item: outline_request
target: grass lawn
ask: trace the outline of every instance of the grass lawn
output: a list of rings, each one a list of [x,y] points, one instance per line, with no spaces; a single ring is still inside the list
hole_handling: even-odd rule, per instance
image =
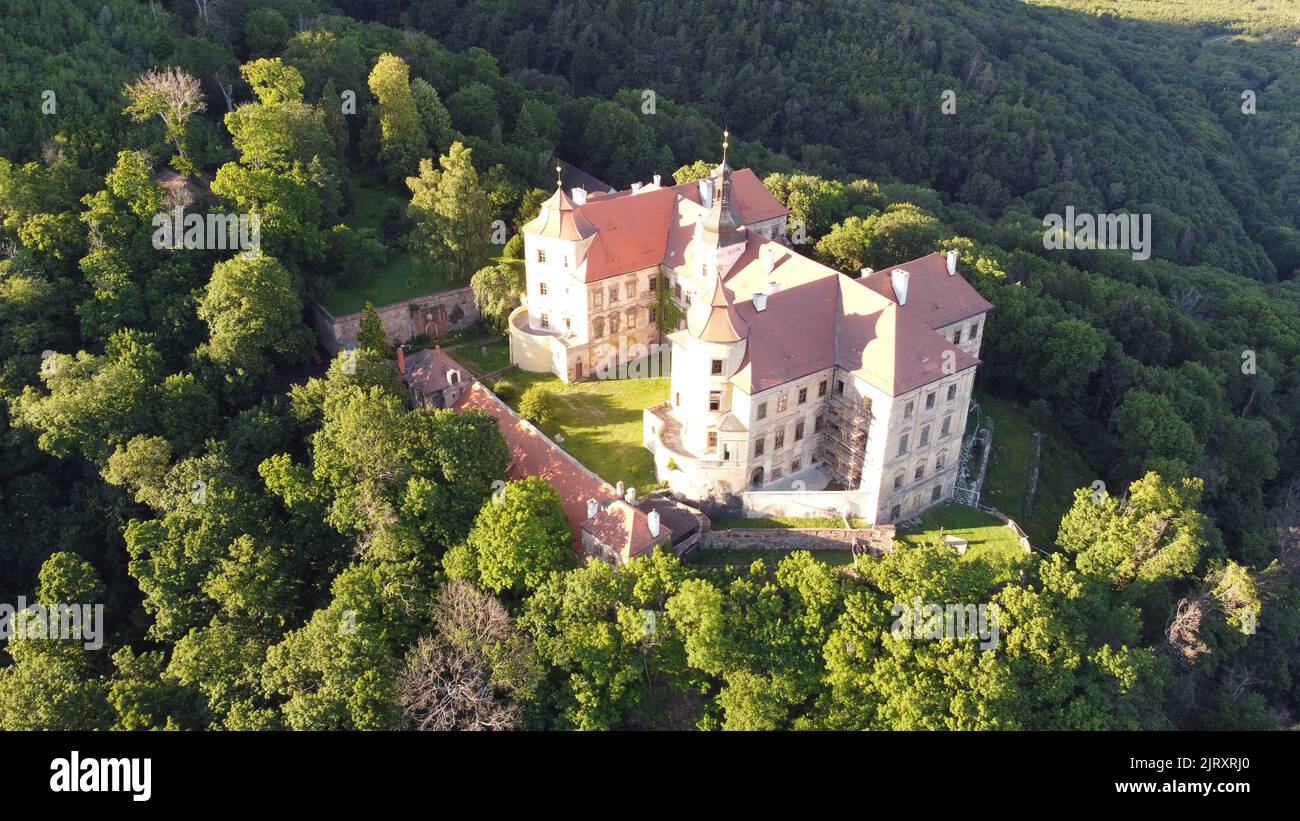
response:
[[[692,552],[685,560],[686,565],[694,567],[747,567],[757,560],[761,560],[773,567],[793,551],[779,550],[707,549],[700,548]],[[845,550],[817,550],[808,552],[816,559],[832,567],[852,566],[853,562],[852,552]]]
[[[426,294],[450,289],[466,283],[453,282],[447,274],[404,249],[392,248],[386,262],[371,271],[366,280],[332,291],[324,296],[323,305],[334,317],[363,310],[366,302],[371,302],[377,307]],[[354,202],[353,212],[347,216],[347,224],[354,229],[371,228],[378,234],[381,211],[386,201],[395,200],[405,204],[406,198],[371,176],[353,177],[350,184]]]
[[[1098,476],[1071,445],[1063,433],[1047,429],[1043,438],[1037,492],[1032,512],[1026,512],[1028,473],[1033,457],[1032,427],[1018,406],[987,394],[977,397],[983,413],[994,420],[993,450],[980,501],[1014,518],[1025,530],[1036,547],[1049,550],[1054,542],[1060,520],[1073,503],[1073,493],[1076,488],[1089,486]]]
[[[534,385],[543,385],[555,395],[555,421],[545,432],[553,438],[558,430],[564,437],[561,446],[588,468],[613,485],[621,480],[642,494],[658,486],[654,473],[653,456],[642,445],[643,409],[667,400],[669,388],[669,378],[612,380],[591,380],[567,385],[552,374],[513,371],[505,377],[517,386],[520,394]],[[510,405],[518,410],[518,396],[511,398]]]
[[[473,342],[446,349],[448,354],[478,377],[501,370],[509,365],[509,340],[503,338],[485,345],[480,342]],[[487,352],[486,357],[480,352],[484,347]]]
[[[949,503],[928,511],[917,526],[899,529],[895,539],[905,545],[918,545],[928,539],[938,539],[941,527],[944,535],[956,536],[969,541],[969,547],[961,559],[965,561],[985,561],[994,568],[999,579],[1012,578],[1024,563],[1033,557],[1022,549],[1014,532],[998,519],[977,509],[955,503]]]

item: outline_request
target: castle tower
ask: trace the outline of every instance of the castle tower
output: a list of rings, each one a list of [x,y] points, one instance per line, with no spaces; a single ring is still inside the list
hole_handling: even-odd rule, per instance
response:
[[[729,132],[724,131],[722,162],[710,174],[712,194],[708,212],[696,225],[690,249],[690,261],[696,271],[707,279],[708,275],[715,272],[724,277],[746,248],[747,232],[739,216],[732,206],[732,170],[726,160]]]
[[[740,367],[745,357],[749,326],[739,313],[719,274],[715,271],[709,277],[709,298],[697,301],[688,310],[686,332],[675,335],[671,392],[683,423],[683,443],[694,453],[712,453],[721,460],[725,450],[734,460],[744,456],[743,426],[737,431],[732,413],[733,388],[729,379]]]

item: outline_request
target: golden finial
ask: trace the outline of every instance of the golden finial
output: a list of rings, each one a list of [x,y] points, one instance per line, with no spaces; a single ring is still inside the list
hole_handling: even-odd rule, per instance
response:
[[[557,176],[556,181],[557,189],[562,188],[562,166],[557,164],[555,168]]]

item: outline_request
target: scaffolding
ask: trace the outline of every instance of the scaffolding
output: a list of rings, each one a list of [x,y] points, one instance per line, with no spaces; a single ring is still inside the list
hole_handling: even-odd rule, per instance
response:
[[[822,464],[823,470],[835,481],[850,489],[856,489],[861,481],[871,417],[870,400],[865,400],[861,406],[842,394],[836,394],[826,403],[823,425],[815,456]]]

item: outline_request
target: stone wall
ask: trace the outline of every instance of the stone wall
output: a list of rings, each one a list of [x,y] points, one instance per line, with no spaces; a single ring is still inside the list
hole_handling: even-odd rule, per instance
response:
[[[401,344],[421,335],[435,341],[450,333],[472,327],[481,317],[470,286],[422,296],[382,306],[376,306],[390,344]],[[314,322],[323,346],[332,353],[355,342],[362,314],[358,312],[333,317],[321,305],[313,304]]]
[[[859,529],[805,528],[795,529],[771,528],[738,528],[704,533],[701,537],[699,549],[769,550],[850,550],[855,542],[876,555],[892,550],[894,528],[888,524]]]

